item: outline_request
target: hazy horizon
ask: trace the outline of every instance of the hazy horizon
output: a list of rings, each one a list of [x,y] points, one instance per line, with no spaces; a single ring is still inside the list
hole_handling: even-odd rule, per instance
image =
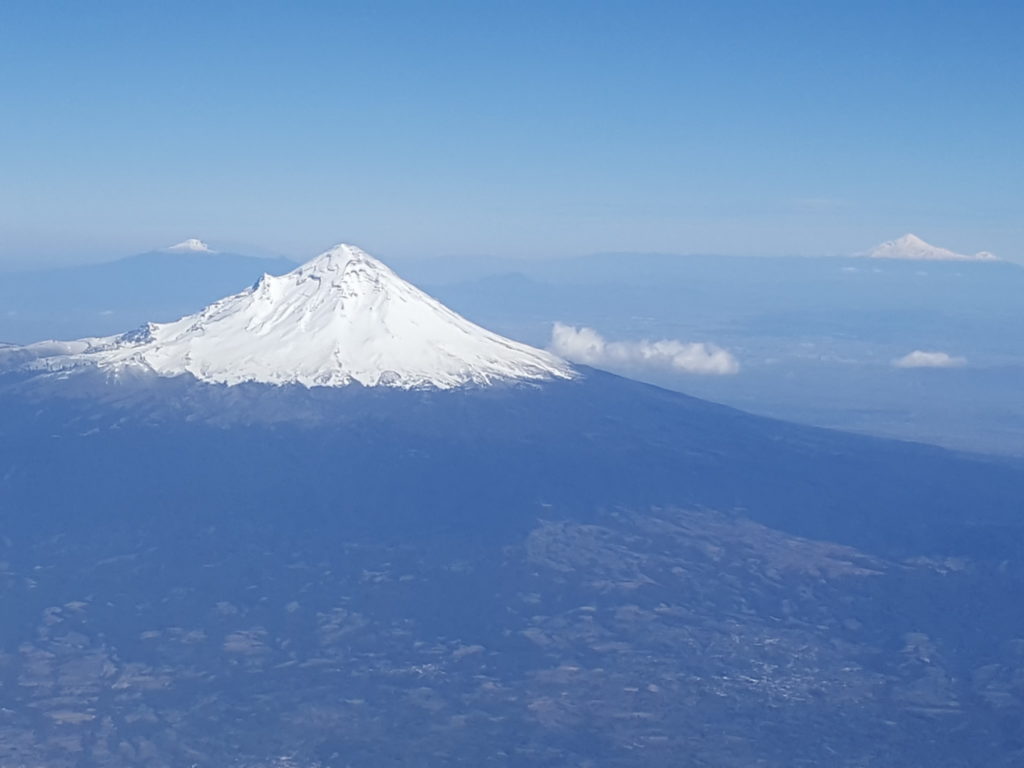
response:
[[[573,252],[557,254],[537,252],[506,256],[486,251],[461,253],[441,252],[414,252],[406,255],[380,254],[382,261],[404,265],[416,264],[479,263],[483,269],[490,264],[507,265],[539,263],[546,261],[574,261],[613,256],[636,257],[685,258],[758,259],[862,259],[867,248],[854,252],[790,253],[740,253],[676,250],[647,251],[618,249],[612,250]],[[0,272],[26,272],[105,264],[152,253],[173,253],[172,243],[144,246],[140,250],[91,252],[87,249],[75,250],[41,256],[0,260]],[[201,240],[210,247],[211,255],[236,255],[267,259],[284,259],[299,265],[339,243],[348,243],[364,247],[350,238],[336,238],[304,252],[279,252],[252,242],[195,238]],[[1024,267],[1024,257],[1006,257],[999,255],[994,263],[1006,263]],[[911,260],[883,259],[864,261],[878,263]],[[964,264],[979,263],[966,258],[952,263]],[[935,260],[920,260],[920,264],[938,263]]]
[[[986,250],[1010,260],[1022,254],[1024,189],[1010,169],[1022,163],[1021,51],[1015,36],[1024,19],[1020,6],[997,3],[937,9],[928,3],[859,4],[855,10],[826,4],[666,3],[586,3],[448,4],[427,8],[416,3],[176,4],[173,13],[160,5],[113,2],[101,6],[6,4],[0,11],[0,84],[11,118],[0,122],[0,139],[7,148],[0,191],[0,267],[93,260],[145,251],[192,236],[302,259],[341,239],[389,258],[432,256],[563,257],[610,251],[760,255],[812,255],[853,253],[910,231],[963,254]]]

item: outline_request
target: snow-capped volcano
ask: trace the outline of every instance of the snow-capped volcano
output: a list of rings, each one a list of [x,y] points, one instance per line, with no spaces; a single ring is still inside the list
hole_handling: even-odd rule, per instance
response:
[[[202,381],[231,385],[247,382],[337,387],[355,383],[368,386],[452,388],[467,385],[485,385],[501,381],[570,378],[575,374],[568,363],[547,352],[508,339],[473,324],[396,275],[390,269],[355,246],[341,244],[279,278],[265,274],[254,286],[175,322],[147,325],[137,331],[112,337],[61,343],[49,342],[5,351],[0,361],[18,361],[32,369],[55,372],[89,368],[113,374],[141,371],[167,376],[189,374]]]
[[[909,233],[897,239],[885,242],[859,255],[870,258],[889,259],[945,261],[998,261],[997,257],[991,253],[983,251],[972,255],[959,253],[930,244],[913,234]]]
[[[190,238],[163,249],[165,252],[178,253],[216,253],[204,241],[194,238]]]

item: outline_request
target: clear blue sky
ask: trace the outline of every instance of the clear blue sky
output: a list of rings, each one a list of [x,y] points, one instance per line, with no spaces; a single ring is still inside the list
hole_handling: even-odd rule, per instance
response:
[[[477,254],[548,256],[619,250],[780,254],[848,253],[910,230],[954,250],[1024,256],[1024,4],[1012,2],[520,2],[63,2],[6,0],[0,8],[0,264],[122,255],[194,236],[229,245],[249,244],[300,258],[343,238],[387,256]]]

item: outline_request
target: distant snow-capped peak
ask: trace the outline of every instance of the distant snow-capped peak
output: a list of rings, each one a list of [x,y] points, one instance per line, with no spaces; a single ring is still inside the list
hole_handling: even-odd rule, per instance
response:
[[[959,253],[930,244],[913,234],[909,233],[897,239],[885,242],[859,255],[870,258],[887,259],[948,261],[996,261],[999,259],[991,253],[984,251],[972,255]]]
[[[194,238],[190,238],[166,248],[162,249],[167,252],[186,253],[215,253],[216,251],[211,250],[207,244],[201,240]]]
[[[166,376],[189,374],[202,381],[230,385],[251,382],[336,387],[352,384],[406,388],[430,387],[444,389],[504,381],[570,378],[576,374],[568,363],[550,353],[508,339],[477,326],[402,279],[383,264],[355,246],[341,244],[279,278],[265,274],[254,286],[174,322],[148,325],[137,331],[112,337],[21,347],[18,355],[5,351],[0,360],[26,360],[31,369],[65,373],[83,367],[115,374],[141,371]]]

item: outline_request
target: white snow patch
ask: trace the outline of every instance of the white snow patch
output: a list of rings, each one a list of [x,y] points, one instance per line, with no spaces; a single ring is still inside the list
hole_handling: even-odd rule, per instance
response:
[[[900,368],[941,368],[964,367],[967,362],[966,358],[954,356],[942,351],[929,351],[915,350],[905,355],[892,361],[892,366]]]
[[[728,375],[737,373],[740,368],[739,362],[730,352],[713,344],[698,342],[684,342],[669,339],[656,341],[647,340],[610,342],[594,329],[587,327],[578,327],[557,323],[553,327],[550,348],[556,353],[574,362],[593,366],[619,369],[642,368],[651,368],[706,375]]]
[[[501,381],[571,378],[576,374],[567,362],[549,353],[508,339],[473,324],[396,275],[390,269],[355,246],[341,244],[281,277],[264,275],[254,286],[173,323],[149,324],[138,331],[107,338],[31,345],[20,350],[33,359],[31,367],[55,372],[89,366],[113,374],[134,370],[149,371],[165,377],[190,374],[203,381],[231,385],[247,382],[336,387],[357,383],[366,386],[453,388],[466,385],[485,385]]]
[[[201,240],[194,238],[190,238],[163,249],[165,252],[184,253],[216,253],[216,251],[210,249],[208,245]]]

